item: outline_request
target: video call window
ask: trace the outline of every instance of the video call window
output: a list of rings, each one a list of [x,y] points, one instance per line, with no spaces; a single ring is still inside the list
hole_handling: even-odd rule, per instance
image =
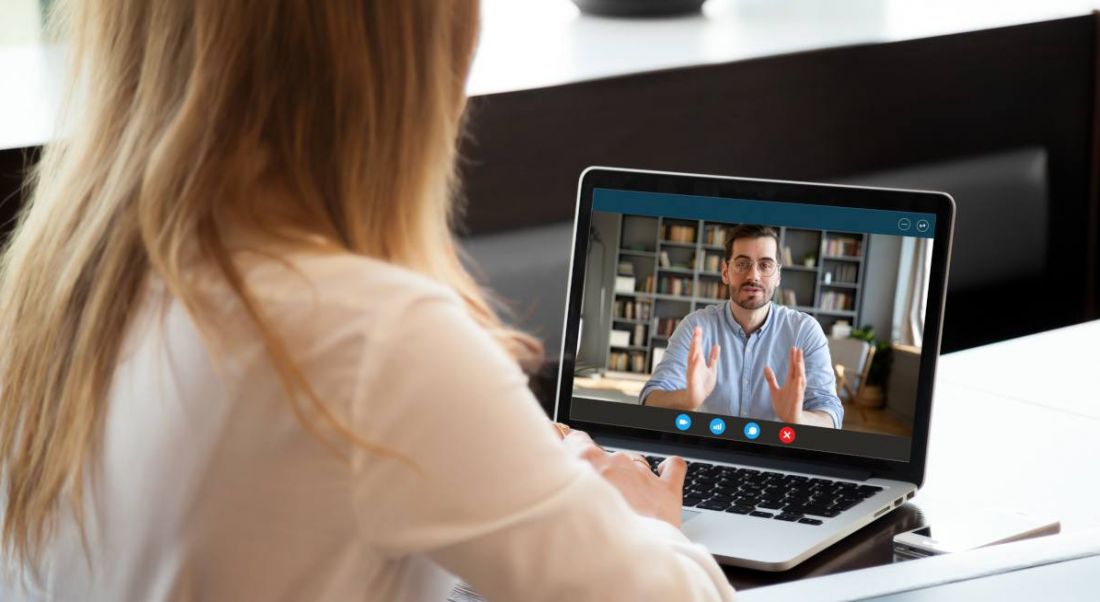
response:
[[[592,213],[573,392],[574,397],[637,406],[656,406],[649,397],[653,391],[685,388],[686,358],[695,325],[709,325],[719,333],[733,302],[772,302],[771,325],[795,329],[806,347],[807,409],[817,408],[829,425],[843,431],[911,438],[932,238],[759,224],[775,234],[761,252],[769,257],[728,258],[726,241],[739,223],[597,211]],[[781,386],[787,374],[784,349],[772,350],[747,370],[731,347],[718,356],[717,386],[697,411],[754,420],[780,421],[770,406],[769,389],[759,363],[770,363]],[[729,286],[745,274],[751,274],[747,291]],[[713,342],[701,349],[706,360]]]

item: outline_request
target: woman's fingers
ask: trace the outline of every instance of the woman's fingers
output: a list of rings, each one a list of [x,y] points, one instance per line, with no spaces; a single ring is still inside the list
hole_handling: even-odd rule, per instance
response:
[[[681,457],[675,456],[669,456],[658,465],[658,473],[660,478],[679,490],[683,488],[686,472],[686,463]]]
[[[575,456],[591,462],[601,459],[609,454],[597,445],[593,441],[588,434],[582,431],[572,430],[563,438],[563,443],[567,449]]]
[[[551,425],[559,439],[564,439],[572,430],[570,427],[564,424],[556,422],[552,422]]]

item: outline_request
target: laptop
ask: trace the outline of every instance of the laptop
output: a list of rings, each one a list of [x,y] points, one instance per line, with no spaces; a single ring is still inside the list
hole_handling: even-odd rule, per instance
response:
[[[922,485],[955,213],[954,201],[944,193],[593,167],[580,176],[555,415],[555,420],[589,433],[602,447],[644,454],[655,470],[661,459],[675,454],[688,460],[681,530],[692,540],[705,546],[721,563],[768,571],[785,571],[902,505]],[[888,362],[893,353],[906,354],[912,361]]]

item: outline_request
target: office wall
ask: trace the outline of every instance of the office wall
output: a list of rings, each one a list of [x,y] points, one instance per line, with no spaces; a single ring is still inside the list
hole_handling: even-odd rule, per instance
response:
[[[603,368],[607,363],[609,336],[613,312],[614,294],[614,277],[617,272],[616,255],[620,240],[620,215],[595,211],[592,221],[592,231],[596,233],[599,242],[592,240],[589,247],[587,281],[584,293],[583,330],[578,353],[578,360]]]
[[[856,326],[862,327],[869,324],[874,327],[876,338],[885,342],[889,339],[892,328],[892,320],[897,288],[899,258],[902,238],[895,236],[871,235],[867,263],[865,268],[862,313],[862,322]]]

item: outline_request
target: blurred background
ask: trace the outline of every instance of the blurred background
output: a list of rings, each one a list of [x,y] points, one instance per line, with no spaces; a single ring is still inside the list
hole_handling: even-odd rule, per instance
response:
[[[949,352],[1093,319],[1100,315],[1097,293],[1099,212],[1096,1],[868,0],[709,0],[698,10],[677,16],[624,18],[584,14],[572,0],[482,0],[483,32],[469,84],[468,134],[462,142],[465,211],[459,225],[463,242],[485,283],[500,294],[514,321],[543,339],[551,362],[535,387],[549,404],[559,354],[578,175],[590,164],[726,175],[942,190],[953,195],[959,206],[942,350]],[[55,114],[61,94],[64,41],[51,41],[42,33],[43,0],[0,0],[0,198],[0,216],[6,224],[19,206],[24,175],[40,147],[55,136]],[[868,343],[889,346],[893,341],[879,328]],[[655,0],[633,0],[636,7],[650,7]]]

